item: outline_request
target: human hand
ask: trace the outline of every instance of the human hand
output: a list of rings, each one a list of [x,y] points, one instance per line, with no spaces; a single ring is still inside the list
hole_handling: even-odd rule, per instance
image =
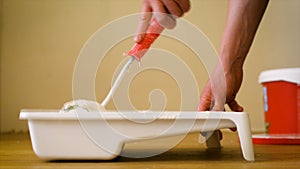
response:
[[[144,38],[145,33],[148,27],[153,14],[156,19],[160,25],[168,29],[171,29],[175,27],[176,23],[176,22],[175,18],[180,17],[190,9],[190,1],[188,0],[143,0],[142,7],[142,14],[140,22],[139,21],[137,32],[134,38],[135,43],[140,43]]]
[[[200,97],[200,102],[198,106],[198,111],[205,111],[209,110],[220,111],[224,111],[224,105],[227,104],[231,110],[239,112],[243,111],[243,107],[238,104],[236,100],[236,96],[241,86],[243,75],[243,71],[242,67],[250,48],[256,32],[265,10],[268,4],[268,0],[235,1],[233,0],[229,0],[227,18],[222,38],[220,52],[220,58],[221,62],[212,75],[203,90]],[[230,129],[234,131],[235,129]]]
[[[198,107],[198,111],[206,111],[210,110],[217,111],[223,111],[224,109],[224,105],[227,104],[232,111],[241,112],[244,110],[243,107],[238,104],[236,100],[236,96],[240,88],[242,81],[243,76],[243,72],[242,68],[235,67],[231,67],[226,73],[226,68],[224,68],[225,72],[221,73],[218,71],[215,72],[210,79],[206,84],[202,92],[200,97],[200,101]],[[216,97],[221,98],[225,98],[225,102],[221,100],[222,101],[215,100],[215,97],[213,95],[211,81],[220,78],[220,76],[225,76],[226,85],[227,86],[222,89],[213,89],[216,90],[226,90],[226,92],[222,91],[216,91],[215,90],[214,95],[220,95]],[[223,95],[226,94],[225,96],[219,96]],[[217,69],[220,70],[222,69]]]
[[[243,107],[238,104],[235,98],[240,88],[242,81],[243,76],[243,72],[242,68],[238,66],[234,67],[228,68],[225,65],[224,69],[225,71],[226,72],[222,73],[223,68],[218,67],[210,79],[206,84],[202,92],[200,97],[200,101],[198,107],[198,111],[206,111],[210,110],[215,111],[223,111],[225,110],[224,105],[227,104],[230,108],[232,111],[241,112],[244,110]],[[220,83],[218,84],[218,80],[223,78],[222,77],[219,76],[225,76],[224,80],[226,81],[226,86],[219,88],[213,87],[217,91],[212,92],[212,87],[211,83],[217,84],[222,86]],[[221,140],[223,136],[222,137],[222,133],[219,129],[217,132],[214,132],[215,135],[218,134],[218,138]],[[215,97],[220,98],[225,98],[225,101],[219,100],[215,100],[213,94],[214,92]],[[230,130],[234,131],[238,130],[235,128],[230,128]],[[219,90],[226,90],[226,92],[222,91]],[[231,70],[227,72],[228,69]],[[226,96],[222,95],[226,94]],[[215,82],[210,82],[213,81]]]

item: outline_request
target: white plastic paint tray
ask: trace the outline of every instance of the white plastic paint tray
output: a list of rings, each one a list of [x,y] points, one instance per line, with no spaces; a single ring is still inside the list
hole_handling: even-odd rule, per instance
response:
[[[119,155],[126,143],[143,140],[170,136],[183,135],[193,132],[200,132],[211,131],[219,129],[237,127],[237,130],[244,158],[249,161],[254,161],[254,153],[251,135],[250,124],[248,114],[244,112],[151,112],[91,112],[81,111],[66,113],[61,113],[57,110],[22,110],[20,114],[20,119],[28,120],[30,135],[33,149],[37,156],[45,160],[108,160],[113,159]]]

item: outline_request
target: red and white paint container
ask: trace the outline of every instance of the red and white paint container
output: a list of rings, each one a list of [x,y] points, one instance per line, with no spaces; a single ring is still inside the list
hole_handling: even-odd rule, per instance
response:
[[[300,68],[288,68],[286,69],[282,69],[270,70],[262,72],[259,77],[259,81],[263,86],[263,98],[265,117],[265,121],[267,129],[267,133],[272,134],[300,134]]]
[[[266,131],[266,135],[259,138],[254,139],[254,143],[264,143],[295,144],[300,144],[300,68],[286,68],[284,69],[280,69],[268,70],[261,73],[259,77],[259,83],[261,83],[263,87],[263,99],[265,118]]]

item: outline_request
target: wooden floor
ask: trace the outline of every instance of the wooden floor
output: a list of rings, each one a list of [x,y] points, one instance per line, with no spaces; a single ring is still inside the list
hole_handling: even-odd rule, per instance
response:
[[[207,150],[204,144],[198,144],[198,134],[190,134],[179,144],[174,148],[162,154],[156,156],[145,158],[137,158],[119,157],[112,161],[55,161],[49,162],[39,159],[33,152],[28,134],[2,134],[0,141],[0,168],[7,169],[21,169],[34,168],[45,169],[43,168],[52,169],[60,168],[67,169],[88,168],[109,169],[125,168],[138,169],[151,169],[155,168],[159,169],[170,168],[174,169],[181,168],[203,168],[207,169],[212,168],[227,168],[234,169],[253,168],[257,169],[276,168],[300,168],[300,146],[296,145],[255,145],[255,150],[256,162],[248,162],[243,159],[238,141],[237,135],[236,133],[226,132],[222,142],[223,148],[220,150]],[[131,151],[137,151],[134,146],[129,144],[126,148],[127,153]],[[144,147],[149,147],[148,144],[142,143]],[[163,140],[159,142],[161,144]],[[152,144],[157,144],[157,142]]]

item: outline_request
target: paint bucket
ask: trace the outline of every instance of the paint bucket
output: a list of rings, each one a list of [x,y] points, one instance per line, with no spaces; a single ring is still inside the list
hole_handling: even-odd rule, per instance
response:
[[[287,68],[285,69],[277,69],[265,71],[261,73],[259,77],[259,81],[263,86],[263,98],[265,118],[266,132],[269,134],[300,134],[300,68]]]

